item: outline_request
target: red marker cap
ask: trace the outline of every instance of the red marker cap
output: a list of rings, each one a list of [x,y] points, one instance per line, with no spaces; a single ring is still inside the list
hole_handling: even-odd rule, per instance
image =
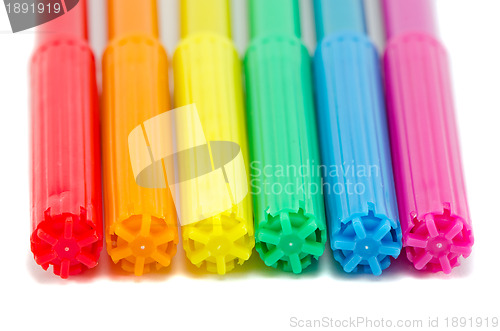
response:
[[[60,17],[40,26],[38,36],[37,48],[31,61],[31,215],[32,223],[31,248],[36,262],[46,270],[52,264],[54,273],[64,278],[96,266],[102,246],[102,214],[99,121],[98,99],[96,83],[94,57],[86,39],[86,0],[81,0],[75,7]]]

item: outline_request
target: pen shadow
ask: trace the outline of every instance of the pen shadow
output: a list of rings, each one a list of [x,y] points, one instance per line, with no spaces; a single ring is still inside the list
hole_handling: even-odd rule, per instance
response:
[[[63,279],[59,276],[53,273],[53,268],[51,265],[46,271],[39,265],[35,262],[31,252],[27,254],[26,267],[29,273],[39,284],[50,285],[63,285],[71,283],[91,283],[95,281],[101,277],[105,273],[102,269],[98,267],[87,270],[81,274],[73,275],[69,276],[68,279]],[[103,259],[101,255],[101,260]]]
[[[403,250],[397,259],[392,259],[391,264],[387,269],[383,270],[382,275],[378,276],[365,273],[348,273],[344,271],[340,264],[333,257],[330,249],[328,249],[328,254],[326,251],[324,255],[331,255],[331,260],[326,263],[328,271],[335,279],[341,279],[347,281],[364,281],[387,282],[393,281],[396,279],[410,278],[415,279],[452,279],[469,277],[472,273],[473,267],[472,265],[474,260],[472,256],[465,260],[462,258],[461,265],[453,269],[453,270],[449,275],[442,272],[435,273],[427,270],[417,270],[411,262],[406,257],[406,252]]]
[[[242,265],[236,265],[234,269],[226,274],[220,275],[206,271],[206,269],[197,267],[188,260],[181,244],[179,244],[177,253],[170,266],[157,271],[138,276],[123,270],[120,266],[114,263],[103,248],[97,267],[87,270],[80,274],[71,276],[62,282],[59,276],[53,274],[51,267],[46,271],[36,264],[31,253],[27,255],[26,267],[31,275],[38,283],[47,285],[77,283],[91,283],[97,280],[107,278],[114,281],[139,283],[144,282],[162,282],[175,277],[185,277],[193,279],[206,279],[219,281],[240,280],[254,277],[295,279],[316,278],[320,275],[330,275],[332,280],[385,282],[406,278],[421,279],[452,279],[469,277],[473,271],[473,255],[466,260],[461,259],[462,265],[453,269],[452,274],[436,273],[416,270],[412,264],[406,258],[404,250],[398,259],[392,261],[391,266],[383,272],[381,276],[359,273],[346,273],[335,259],[328,243],[323,255],[316,262],[314,258],[312,264],[301,273],[297,274],[266,266],[254,248],[251,258]]]
[[[319,265],[315,259],[311,265],[300,274],[296,274],[279,269],[267,266],[264,263],[260,258],[259,254],[254,249],[253,253],[248,261],[247,261],[242,265],[238,265],[231,271],[226,274],[222,275],[215,274],[207,271],[205,269],[199,268],[194,265],[185,257],[184,261],[186,271],[184,275],[190,278],[197,279],[203,278],[216,280],[235,279],[243,279],[257,276],[271,278],[285,278],[294,279],[315,277],[319,272]]]

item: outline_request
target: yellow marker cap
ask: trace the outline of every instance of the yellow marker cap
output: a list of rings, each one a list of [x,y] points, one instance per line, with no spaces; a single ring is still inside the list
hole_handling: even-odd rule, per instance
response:
[[[175,52],[173,60],[175,92],[175,106],[180,107],[192,104],[196,105],[205,136],[211,148],[212,172],[217,168],[217,158],[226,158],[230,152],[223,149],[220,156],[214,147],[216,142],[230,142],[238,145],[242,158],[234,158],[224,167],[227,189],[232,197],[240,197],[230,207],[216,215],[204,219],[198,222],[182,226],[183,247],[189,260],[194,264],[209,271],[224,274],[234,268],[237,263],[241,264],[250,258],[255,243],[251,195],[247,194],[249,185],[248,147],[242,84],[241,65],[238,55],[229,37],[229,0],[181,0],[181,22],[183,39]],[[202,182],[198,182],[198,192],[211,192],[218,195],[220,185],[203,186]],[[212,208],[201,203],[193,213]]]

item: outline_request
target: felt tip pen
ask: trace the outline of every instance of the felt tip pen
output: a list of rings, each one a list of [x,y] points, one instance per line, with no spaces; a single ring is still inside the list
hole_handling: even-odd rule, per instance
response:
[[[441,271],[449,273],[458,265],[460,256],[469,257],[474,239],[468,207],[457,132],[447,54],[437,35],[432,0],[384,0],[385,23],[388,41],[384,59],[390,129],[395,178],[404,244],[407,256],[417,270],[426,269],[434,272]]]
[[[128,138],[131,132],[146,121],[170,109],[168,81],[168,65],[167,54],[158,39],[157,12],[156,0],[108,0],[108,22],[109,42],[103,58],[103,99],[102,134],[106,242],[108,252],[114,262],[120,264],[123,269],[138,275],[169,266],[172,258],[175,254],[178,240],[177,214],[169,188],[152,188],[139,186],[136,181],[130,160]],[[162,181],[160,174],[152,174],[152,180]]]
[[[246,193],[249,187],[248,164],[248,148],[240,61],[231,39],[229,0],[180,0],[181,40],[173,56],[175,106],[180,107],[195,104],[208,145],[209,162],[207,172],[224,172],[222,179],[225,195],[229,194],[233,198],[226,209],[192,223],[182,225],[183,246],[191,263],[210,272],[224,274],[250,258],[254,244],[254,233],[251,198],[250,194],[239,196],[234,191],[234,187]],[[221,167],[216,164],[232,154],[231,150],[217,148],[218,143],[228,143],[235,148],[242,157],[240,162]],[[209,193],[222,199],[222,193],[215,187],[203,186],[196,182],[191,189],[194,195],[198,196],[200,192]],[[200,200],[192,205],[192,214],[203,215],[204,210],[213,208]],[[221,185],[220,181],[213,184]]]
[[[327,237],[323,197],[321,190],[321,180],[319,152],[309,54],[301,40],[299,6],[299,0],[249,0],[248,5],[251,36],[251,42],[246,54],[245,63],[245,71],[247,94],[247,117],[252,167],[252,182],[255,216],[256,248],[266,265],[296,273],[300,273],[323,254]],[[280,169],[287,169],[279,175]]]
[[[63,15],[38,27],[37,44],[31,63],[31,225],[31,248],[36,262],[46,270],[51,264],[55,274],[65,278],[96,266],[102,247],[102,214],[99,117],[99,107],[95,71],[95,60],[87,41],[86,1],[82,0],[72,9]]]
[[[325,167],[326,200],[330,240],[335,258],[346,272],[362,272],[380,275],[400,253],[402,232],[399,221],[393,173],[379,56],[374,45],[368,38],[365,26],[363,0],[315,0],[314,5],[319,45],[314,59],[317,105],[322,160]]]

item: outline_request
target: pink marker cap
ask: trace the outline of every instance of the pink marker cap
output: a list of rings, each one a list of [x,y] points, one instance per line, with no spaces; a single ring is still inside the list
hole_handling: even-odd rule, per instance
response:
[[[474,240],[469,212],[461,159],[447,55],[443,46],[436,38],[433,10],[433,2],[429,0],[384,0],[384,5],[387,34],[389,39],[384,56],[384,64],[393,165],[404,246],[409,260],[420,270],[441,271],[448,273],[459,264],[459,259],[470,255]]]

